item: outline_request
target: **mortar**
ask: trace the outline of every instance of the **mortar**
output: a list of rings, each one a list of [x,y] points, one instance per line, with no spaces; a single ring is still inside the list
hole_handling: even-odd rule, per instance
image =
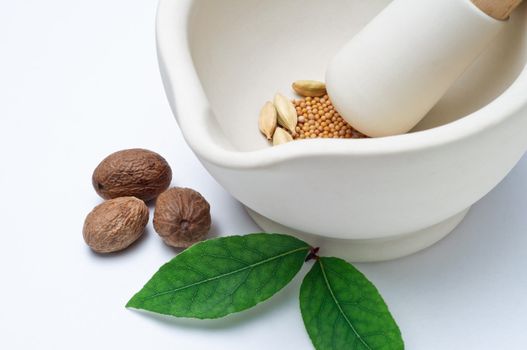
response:
[[[157,22],[158,55],[166,92],[184,138],[211,175],[246,207],[254,220],[264,231],[295,234],[324,249],[324,254],[334,254],[352,261],[377,261],[398,258],[426,248],[448,235],[464,218],[471,206],[487,194],[509,173],[527,149],[527,71],[525,67],[527,60],[527,7],[523,6],[515,13],[505,31],[449,91],[439,103],[411,133],[393,137],[353,140],[319,139],[293,142],[279,147],[270,147],[257,128],[258,111],[278,90],[289,94],[291,81],[302,79],[323,79],[326,66],[335,53],[390,1],[386,0],[310,0],[160,0]]]

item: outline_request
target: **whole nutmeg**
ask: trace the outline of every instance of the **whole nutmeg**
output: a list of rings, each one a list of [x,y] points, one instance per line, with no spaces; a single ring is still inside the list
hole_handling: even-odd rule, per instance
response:
[[[199,193],[191,189],[183,188],[172,188],[161,194],[157,199],[153,222],[155,230],[163,239],[167,245],[178,248],[187,248],[205,238],[210,230],[211,224],[210,205]]]
[[[104,199],[111,199],[120,197],[131,196],[147,201],[152,200],[168,188],[172,179],[172,172],[170,167],[166,160],[157,153],[143,149],[130,149],[113,153],[102,161],[95,170],[92,177],[92,183],[97,193]]]
[[[87,216],[84,224],[83,233],[84,240],[95,252],[102,253],[110,253],[119,251],[125,249],[138,239],[143,233],[149,218],[149,213],[148,208],[144,202],[134,197],[123,197],[107,201],[96,207]]]

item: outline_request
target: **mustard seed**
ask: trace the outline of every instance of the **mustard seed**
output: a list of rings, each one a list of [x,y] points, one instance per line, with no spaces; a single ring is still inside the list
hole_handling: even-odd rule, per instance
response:
[[[329,99],[328,95],[321,97],[307,97],[296,99],[292,101],[295,106],[298,113],[298,121],[300,125],[296,129],[296,135],[292,135],[294,139],[320,138],[367,138],[362,134],[349,125],[337,112]]]

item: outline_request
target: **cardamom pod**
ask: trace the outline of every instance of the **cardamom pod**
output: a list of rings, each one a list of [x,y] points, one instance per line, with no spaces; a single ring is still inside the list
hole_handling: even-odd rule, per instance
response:
[[[295,107],[291,101],[286,97],[278,93],[274,99],[274,105],[278,113],[278,123],[290,131],[294,134],[298,121],[298,115]]]
[[[266,136],[268,140],[272,140],[275,131],[277,126],[277,117],[278,119],[276,108],[272,102],[267,102],[262,109],[260,113],[259,122],[259,128],[262,133]]]
[[[298,94],[304,97],[319,97],[324,96],[327,92],[325,83],[317,81],[309,80],[301,80],[293,83],[292,87]]]
[[[275,130],[273,138],[273,145],[276,146],[287,143],[293,141],[293,137],[285,130],[279,127]]]

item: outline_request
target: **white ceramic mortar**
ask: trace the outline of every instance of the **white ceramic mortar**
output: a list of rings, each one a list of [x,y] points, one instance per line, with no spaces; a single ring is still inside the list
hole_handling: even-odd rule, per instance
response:
[[[393,137],[359,140],[321,140],[298,141],[272,149],[258,132],[257,119],[260,107],[279,90],[288,94],[292,81],[300,79],[323,79],[326,66],[336,52],[390,1],[386,0],[202,0],[160,0],[157,24],[158,54],[167,95],[185,139],[207,169],[232,195],[245,205],[256,222],[266,231],[299,234],[313,244],[322,246],[325,254],[336,254],[354,261],[376,261],[401,257],[428,247],[447,235],[459,224],[472,205],[488,193],[509,173],[527,149],[527,71],[524,66],[527,61],[527,7],[521,7],[493,45],[464,75],[412,133]]]

